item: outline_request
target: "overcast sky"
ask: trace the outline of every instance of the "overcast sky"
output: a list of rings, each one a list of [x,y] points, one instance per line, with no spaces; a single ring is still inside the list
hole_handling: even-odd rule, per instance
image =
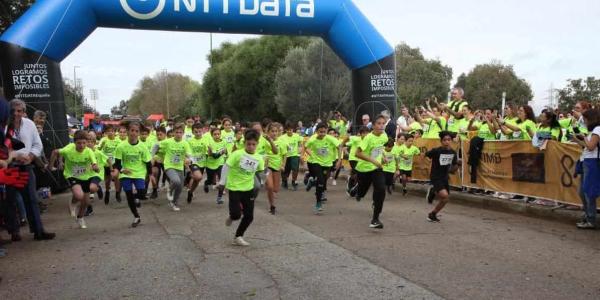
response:
[[[420,49],[427,58],[437,58],[453,68],[455,78],[462,73],[470,70],[477,64],[498,60],[506,64],[514,65],[517,75],[525,79],[533,86],[535,107],[542,107],[549,96],[549,90],[552,84],[557,88],[563,87],[567,79],[594,76],[600,77],[600,41],[597,37],[600,30],[600,1],[594,0],[551,1],[531,0],[493,0],[479,1],[471,0],[439,1],[354,0],[357,5],[382,33],[387,40],[394,45],[403,42]],[[208,66],[206,57],[210,49],[209,34],[107,29],[97,29],[84,43],[62,62],[63,76],[72,80],[74,66],[78,66],[77,77],[82,79],[85,93],[89,97],[89,88],[100,91],[96,109],[105,114],[122,99],[128,99],[142,77],[166,69],[170,72],[180,72],[200,82]],[[214,47],[225,41],[237,42],[253,36],[240,35],[214,34]]]

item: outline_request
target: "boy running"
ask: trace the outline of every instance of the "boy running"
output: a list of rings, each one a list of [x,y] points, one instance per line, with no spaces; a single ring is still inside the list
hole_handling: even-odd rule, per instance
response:
[[[288,190],[288,179],[291,172],[292,178],[291,182],[293,191],[296,191],[298,186],[297,181],[299,171],[300,163],[300,155],[302,147],[304,140],[301,136],[294,132],[296,130],[292,122],[288,122],[285,129],[286,133],[280,137],[287,145],[287,158],[283,175],[282,183],[284,188]]]
[[[188,185],[188,191],[187,204],[191,203],[193,199],[193,195],[199,184],[202,180],[206,165],[207,151],[208,151],[207,146],[202,138],[203,131],[203,127],[201,123],[197,123],[193,125],[193,135],[195,136],[187,141],[189,145],[191,152],[191,163],[189,168],[190,172],[191,180]]]
[[[434,209],[429,214],[427,219],[431,222],[441,222],[437,216],[437,215],[449,201],[449,194],[450,190],[449,185],[449,174],[458,171],[458,154],[450,147],[453,140],[453,134],[443,130],[440,135],[442,146],[428,151],[425,155],[432,160],[431,174],[430,177],[433,188],[429,189],[427,196],[429,203],[431,203],[437,195],[440,200]]]
[[[117,147],[122,141],[115,136],[115,130],[113,126],[107,125],[104,130],[104,137],[100,141],[98,148],[98,150],[102,151],[110,160],[112,165],[114,162],[114,153]],[[105,166],[104,171],[104,176],[105,188],[104,201],[107,206],[110,200],[110,186],[112,181],[114,180],[116,191],[120,190],[120,185],[118,179],[112,177],[111,169]],[[120,194],[116,193],[115,197],[116,197],[117,202],[121,202]]]
[[[398,166],[400,164],[398,163],[399,149],[401,148],[395,147],[395,141],[391,137],[385,145],[384,154],[384,159],[383,170],[385,178],[385,182],[387,191],[390,195],[393,193],[395,180],[400,174]]]
[[[183,140],[184,132],[184,124],[177,124],[174,129],[174,137],[161,142],[153,149],[153,153],[162,152],[164,153],[164,162],[165,173],[169,180],[170,184],[170,189],[168,195],[169,205],[173,211],[179,211],[178,202],[180,196],[183,190],[184,180],[185,179],[184,174],[185,166],[188,161],[187,158],[191,156],[191,151],[188,143]]]
[[[152,184],[153,190],[150,197],[152,199],[156,199],[158,196],[158,190],[160,182],[161,176],[166,177],[163,173],[164,173],[164,163],[163,165],[164,157],[164,153],[159,152],[153,155],[152,162],[152,175],[154,175],[149,178]],[[152,144],[152,149],[159,143],[166,139],[167,137],[166,129],[163,127],[159,127],[156,132],[157,141]]]
[[[413,161],[415,156],[420,155],[420,149],[413,145],[414,141],[414,137],[409,134],[406,137],[406,141],[400,152],[400,166],[399,166],[401,177],[403,189],[403,195],[407,195],[407,182],[412,178]]]

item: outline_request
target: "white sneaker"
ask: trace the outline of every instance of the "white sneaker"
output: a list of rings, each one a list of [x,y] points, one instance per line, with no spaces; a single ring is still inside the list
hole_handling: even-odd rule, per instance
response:
[[[335,186],[337,186],[337,182],[334,178],[332,181],[332,185]]]
[[[172,210],[176,212],[180,211],[180,209],[177,205],[173,204],[172,209]]]
[[[233,245],[240,246],[249,246],[250,244],[243,239],[243,237],[239,236],[241,237],[236,237],[233,241]]]
[[[229,217],[228,217],[225,222],[225,224],[228,228],[229,227],[232,225],[233,220]]]
[[[84,219],[82,218],[78,218],[77,220],[77,224],[78,224],[80,229],[87,229],[87,226]]]

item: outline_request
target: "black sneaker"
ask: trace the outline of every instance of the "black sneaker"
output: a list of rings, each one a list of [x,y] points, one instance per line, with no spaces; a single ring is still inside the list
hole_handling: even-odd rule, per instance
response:
[[[304,179],[303,181],[306,187],[306,184],[307,186],[309,181],[310,175],[309,173],[305,173]]]
[[[437,214],[433,212],[432,212],[428,214],[427,220],[430,222],[440,222],[440,219],[437,218]]]
[[[55,238],[56,234],[54,233],[43,232],[40,234],[35,234],[34,236],[34,240],[38,241],[47,240],[51,240]]]
[[[122,201],[121,197],[121,193],[119,192],[117,192],[116,195],[116,201],[119,203],[123,202]]]
[[[151,194],[150,197],[150,199],[154,199],[158,198],[158,193],[157,189],[154,189]]]
[[[370,228],[375,229],[383,229],[384,227],[384,225],[378,220],[372,220],[371,224],[369,226]]]
[[[104,198],[104,201],[105,205],[108,205],[110,200],[110,191],[107,191],[103,198]]]
[[[204,189],[203,189],[205,193],[209,193],[209,186],[205,184],[204,187]]]
[[[406,196],[407,194],[407,189],[403,189],[403,196]]]
[[[276,211],[276,207],[275,206],[271,206],[269,212],[271,213],[269,214],[275,215]]]
[[[348,195],[351,197],[355,197],[357,196],[358,188],[358,184],[356,184],[349,190]]]
[[[433,186],[431,186],[430,188],[429,186],[426,197],[428,203],[431,204],[432,204],[435,197],[435,192],[433,190]]]
[[[141,223],[141,218],[134,218],[134,220],[131,225],[134,229],[135,228]]]
[[[285,181],[282,181],[282,187],[287,190],[288,189],[289,189],[288,183],[286,179]]]
[[[93,215],[94,211],[93,213],[93,209],[92,205],[88,205],[90,206],[87,206],[86,211],[84,215],[85,217],[89,217],[89,216]]]
[[[297,191],[298,189],[298,184],[296,182],[292,182],[292,187],[293,191]]]
[[[97,192],[98,197],[99,199],[103,199],[104,197],[104,193],[102,189],[99,189]]]
[[[192,201],[193,197],[193,193],[192,191],[188,191],[187,199],[187,203],[190,204]]]

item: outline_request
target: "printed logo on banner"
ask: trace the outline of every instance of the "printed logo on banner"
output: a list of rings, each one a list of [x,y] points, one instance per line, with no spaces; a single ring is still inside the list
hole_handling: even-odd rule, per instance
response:
[[[396,78],[395,74],[395,70],[381,70],[380,74],[375,74],[371,75],[371,82],[370,80],[371,91],[374,98],[383,97],[395,97],[394,90],[395,92],[395,87],[396,83],[395,82]]]
[[[515,153],[511,155],[512,157],[512,161],[513,181],[521,182],[538,183],[546,184],[545,167],[545,155],[542,153]]]
[[[39,63],[37,64],[23,64],[17,67],[17,65],[11,72],[13,85],[17,95],[22,98],[45,98],[50,96],[49,92],[50,84],[48,74],[48,65],[44,63]]]
[[[256,16],[254,15],[280,17],[278,16],[305,18],[315,18],[315,7],[314,0],[285,0],[282,6],[279,0],[241,0],[239,3],[239,15]],[[150,20],[159,16],[164,10],[166,6],[166,0],[120,0],[121,6],[128,15],[136,19],[143,20]],[[222,1],[222,14],[229,14],[230,1],[238,1],[236,0],[173,0],[173,12],[180,12],[184,10],[190,13],[196,12],[199,1],[202,6],[202,12],[206,14],[211,13],[211,2],[218,2]],[[135,4],[136,7],[150,12],[140,12],[130,6],[130,2]]]

